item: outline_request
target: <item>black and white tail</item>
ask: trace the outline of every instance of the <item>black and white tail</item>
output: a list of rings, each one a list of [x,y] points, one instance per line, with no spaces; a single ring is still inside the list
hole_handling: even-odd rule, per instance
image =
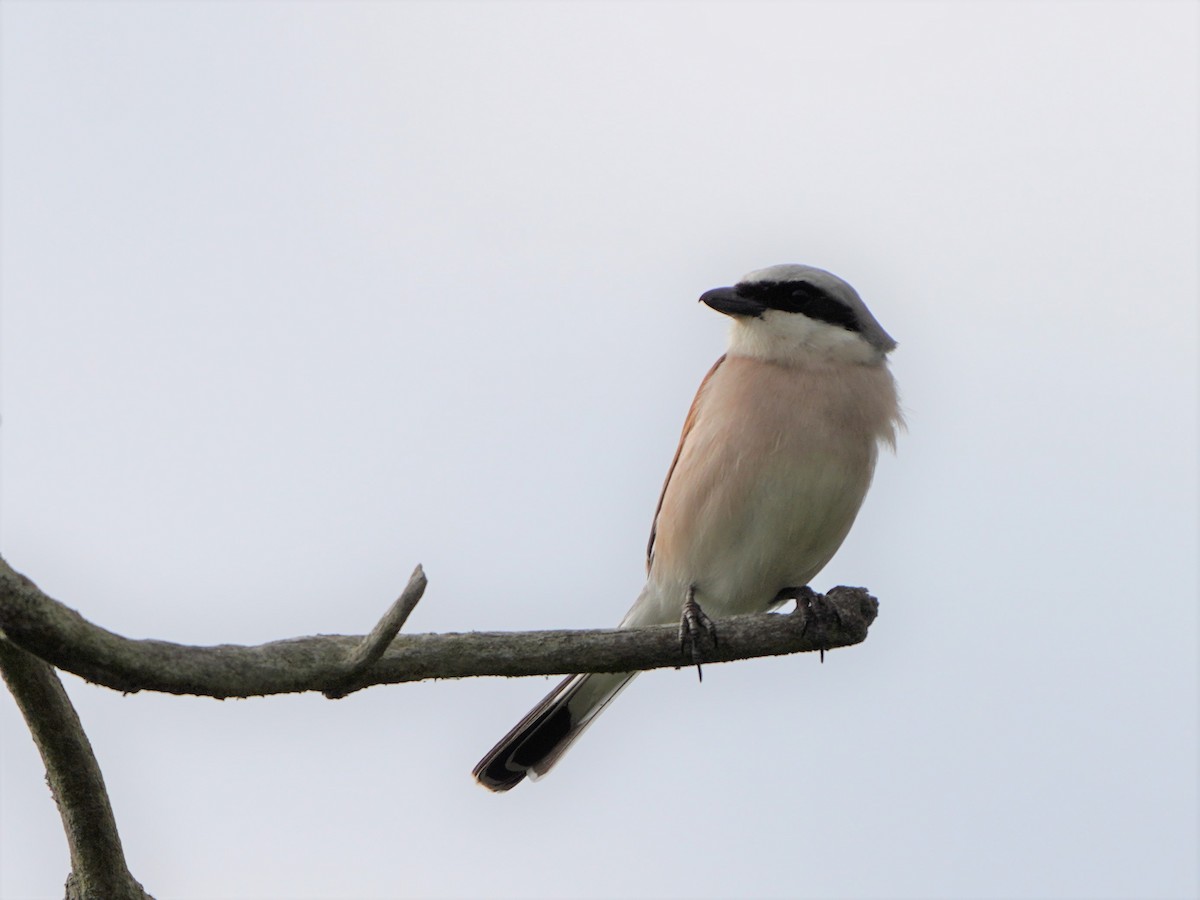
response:
[[[476,766],[473,773],[478,782],[492,791],[507,791],[522,781],[527,775],[535,779],[547,773],[593,720],[637,673],[577,675],[568,677],[552,691],[517,724]]]

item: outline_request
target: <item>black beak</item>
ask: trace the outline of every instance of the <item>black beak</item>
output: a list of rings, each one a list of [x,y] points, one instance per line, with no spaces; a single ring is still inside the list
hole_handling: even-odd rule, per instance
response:
[[[701,295],[700,301],[717,311],[735,317],[760,317],[764,310],[764,306],[756,301],[738,293],[735,287],[723,287],[710,290]]]

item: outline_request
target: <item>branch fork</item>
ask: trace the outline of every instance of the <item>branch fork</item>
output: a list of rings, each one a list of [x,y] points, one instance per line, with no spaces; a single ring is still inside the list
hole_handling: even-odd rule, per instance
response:
[[[370,682],[363,680],[364,673],[379,660],[398,634],[424,593],[427,583],[422,565],[418,564],[404,590],[368,635],[350,650],[345,656],[345,673],[333,684],[322,692],[327,699],[340,699],[358,690],[370,686]]]

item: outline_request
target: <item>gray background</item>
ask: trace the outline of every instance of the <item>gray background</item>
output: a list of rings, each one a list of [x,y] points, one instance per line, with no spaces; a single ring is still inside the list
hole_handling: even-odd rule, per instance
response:
[[[104,768],[133,871],[160,898],[464,896],[1185,897],[1197,892],[1196,4],[1188,3],[252,3],[5,3],[2,10],[2,551],[14,566],[91,619],[123,634],[205,644],[368,629],[421,561],[432,581],[410,631],[610,626],[637,594],[649,519],[692,392],[723,345],[724,320],[695,302],[700,293],[766,264],[806,261],[852,282],[900,345],[893,358],[910,425],[896,457],[886,456],[854,533],[815,585],[867,584],[883,611],[866,644],[832,654],[755,662],[642,676],[547,781],[495,797],[472,784],[469,767],[547,688],[549,680],[485,680],[372,689],[335,704],[314,696],[237,701],[118,694],[65,677]],[[61,897],[67,851],[34,748],[11,702],[0,697],[0,895]]]

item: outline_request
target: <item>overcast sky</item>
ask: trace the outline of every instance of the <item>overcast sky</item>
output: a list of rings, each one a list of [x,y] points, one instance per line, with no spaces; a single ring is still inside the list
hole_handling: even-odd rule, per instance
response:
[[[583,627],[615,625],[638,592],[649,522],[692,392],[724,344],[726,322],[695,298],[762,265],[803,261],[850,280],[900,346],[893,356],[910,430],[884,459],[854,532],[814,585],[863,584],[880,598],[881,614],[864,645],[831,653],[750,662],[641,676],[545,781],[493,796],[471,782],[470,767],[549,687],[550,679],[493,679],[374,688],[335,703],[313,695],[241,701],[119,694],[64,676],[105,773],[132,871],[157,898],[616,897],[1191,897],[1197,894],[1197,4],[1185,2],[491,3],[3,3],[0,159],[0,551],[47,592],[118,633],[207,645],[368,630],[420,561],[431,581],[409,631]],[[61,897],[68,850],[37,753],[12,702],[0,695],[0,896]]]

